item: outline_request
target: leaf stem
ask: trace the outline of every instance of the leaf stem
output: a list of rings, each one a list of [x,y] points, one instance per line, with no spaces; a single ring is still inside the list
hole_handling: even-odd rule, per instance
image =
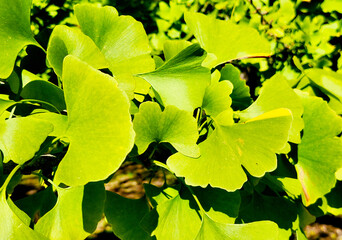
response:
[[[0,193],[5,187],[6,190],[7,186],[14,175],[21,166],[19,165],[17,165],[11,172],[6,179],[4,183],[0,189]]]

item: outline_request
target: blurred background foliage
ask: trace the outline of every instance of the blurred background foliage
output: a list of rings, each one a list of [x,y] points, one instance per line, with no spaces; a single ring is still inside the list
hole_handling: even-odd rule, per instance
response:
[[[305,85],[305,76],[301,77],[303,70],[310,68],[326,68],[342,73],[342,59],[341,52],[342,38],[341,34],[342,24],[342,1],[338,0],[226,0],[132,0],[128,1],[120,0],[33,0],[32,21],[32,29],[41,45],[46,48],[52,29],[59,24],[65,24],[71,26],[77,26],[77,22],[72,13],[74,4],[88,2],[103,5],[114,6],[121,15],[130,15],[143,24],[148,35],[154,55],[162,55],[163,45],[166,40],[181,39],[195,41],[184,21],[183,14],[186,10],[204,13],[220,19],[224,19],[238,24],[251,26],[259,31],[261,35],[266,36],[272,43],[274,55],[269,58],[257,59],[248,59],[240,61],[236,64],[241,70],[246,80],[253,79],[253,83],[250,82],[253,96],[257,95],[259,87],[264,80],[269,78],[277,72],[281,72],[290,82],[290,85],[295,86],[299,83]],[[39,69],[45,64],[39,64],[42,59],[38,49],[28,47],[27,51],[37,51],[37,54],[33,54],[37,59],[23,59],[22,67],[36,74],[42,74],[47,69]],[[38,64],[24,64],[28,62],[35,62]]]

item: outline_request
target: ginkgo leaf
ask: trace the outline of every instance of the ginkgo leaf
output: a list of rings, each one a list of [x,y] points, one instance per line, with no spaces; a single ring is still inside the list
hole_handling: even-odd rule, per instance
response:
[[[12,100],[8,100],[2,99],[0,97],[0,116],[10,107],[16,104],[16,102]]]
[[[25,46],[30,45],[35,45],[39,47],[41,46],[35,40],[31,31],[30,22],[30,18],[31,0],[14,0],[8,1],[4,0],[0,0],[0,43],[1,41],[0,50],[0,78],[7,79],[5,78],[9,77],[14,67],[14,64],[18,54]]]
[[[186,48],[191,45],[191,42],[184,40],[168,40],[164,42],[164,47],[163,51],[165,58],[166,61],[170,60],[172,58],[178,54],[180,52]]]
[[[92,39],[84,34],[78,29],[60,25],[55,27],[50,36],[47,51],[47,59],[57,75],[61,77],[62,73],[63,63],[63,59],[68,55],[72,55],[85,62],[97,69],[104,68],[108,68],[108,63],[98,47],[95,44]]]
[[[303,200],[306,206],[315,202],[318,198],[322,197],[330,191],[335,186],[336,180],[335,174],[342,166],[342,140],[337,135],[341,133],[342,129],[342,119],[334,111],[330,109],[327,103],[320,98],[314,97],[310,97],[302,93],[300,95],[304,108],[304,113],[303,117],[305,126],[302,142],[298,147],[298,161],[295,166],[298,174],[298,178],[302,184],[303,192]]]
[[[206,89],[203,101],[202,107],[205,111],[206,114],[215,117],[225,110],[229,110],[231,105],[232,101],[229,95],[232,93],[233,87],[231,83],[227,81],[223,81],[219,82],[212,81],[211,83]]]
[[[158,214],[158,224],[156,228],[152,233],[152,236],[155,235],[157,239],[171,240],[194,239],[200,228],[201,220],[196,210],[190,207],[190,201],[186,199],[181,198],[178,194],[177,196],[158,205],[156,209]],[[172,229],[172,231],[169,230]]]
[[[200,155],[199,148],[196,144],[198,137],[197,125],[196,121],[191,114],[183,110],[180,110],[173,106],[167,106],[162,113],[159,104],[152,102],[145,102],[140,105],[139,112],[135,115],[133,123],[136,134],[135,144],[137,145],[139,154],[145,152],[150,143],[155,142],[159,143],[164,142],[169,142],[178,151],[188,156],[197,157]]]
[[[201,155],[198,159],[187,157],[179,153],[174,154],[167,160],[167,164],[174,173],[178,176],[184,176],[187,184],[198,186],[205,187],[209,184],[213,187],[217,187],[225,189],[229,191],[234,191],[241,188],[247,177],[241,165],[252,175],[256,177],[261,177],[267,172],[275,170],[277,166],[277,159],[275,153],[284,147],[288,139],[288,135],[292,120],[291,112],[286,109],[278,109],[266,113],[245,123],[222,126],[215,126],[216,128],[207,140],[199,144]]]
[[[58,197],[56,205],[45,215],[39,220],[35,226],[35,230],[51,240],[74,239],[83,240],[95,230],[98,222],[102,216],[104,207],[105,195],[104,184],[100,182],[98,183],[92,183],[85,186],[81,186],[66,188],[58,188]],[[90,217],[85,217],[90,213],[94,214]],[[86,188],[91,188],[91,190],[88,193]],[[87,223],[91,222],[91,227]],[[89,200],[86,200],[87,196]]]
[[[66,135],[65,134],[68,126],[68,117],[64,115],[54,113],[50,112],[46,112],[48,113],[42,113],[34,114],[29,116],[30,118],[34,118],[46,121],[52,124],[54,128],[52,132],[48,134],[50,135],[48,136],[54,136],[58,138],[61,138]]]
[[[61,111],[66,109],[65,101],[64,96],[63,90],[51,83],[47,81],[43,80],[35,80],[26,84],[24,88],[22,90],[20,94],[22,98],[27,99],[35,99],[43,101],[50,103],[56,107],[57,109]]]
[[[311,82],[316,86],[320,88],[321,90],[329,95],[331,95],[338,99],[341,103],[342,101],[342,74],[327,70],[312,68],[314,69],[309,69],[305,71],[306,75]]]
[[[145,240],[152,239],[149,234],[142,229],[139,224],[142,218],[149,212],[149,207],[146,198],[136,199],[128,199],[116,194],[111,192],[107,192],[105,207],[105,214],[108,221],[112,226],[114,234],[118,237],[123,240],[134,240],[138,239],[141,240]]]
[[[7,162],[11,160],[16,163],[21,165],[22,164],[34,157],[35,153],[39,150],[40,146],[51,132],[53,131],[53,127],[50,123],[36,119],[28,117],[22,117],[20,118],[14,118],[3,121],[0,125],[0,149],[3,153],[4,157],[4,162]]]
[[[264,221],[256,222],[245,224],[227,224],[216,222],[207,215],[203,213],[203,218],[201,227],[199,232],[195,239],[196,240],[221,239],[225,239],[238,240],[242,239],[259,240],[267,240],[265,239],[273,240],[278,238],[278,226],[274,222],[268,221]]]
[[[238,68],[230,64],[226,64],[220,71],[221,75],[220,81],[228,80],[229,81],[234,85],[233,90],[230,96],[232,99],[232,108],[235,109],[243,109],[247,107],[251,104],[252,100],[250,94],[250,90],[248,86],[246,85],[246,81],[240,78],[240,72]]]
[[[2,218],[2,224],[0,224],[0,232],[1,236],[11,240],[20,239],[36,240],[39,239],[44,240],[48,240],[44,236],[35,231],[29,227],[31,220],[27,215],[18,208],[16,206],[11,200],[10,198],[6,199],[6,189],[10,181],[12,174],[10,174],[3,185],[0,189],[0,214]]]
[[[83,185],[91,181],[96,181],[103,180],[118,169],[125,158],[132,148],[134,143],[134,133],[129,110],[129,101],[125,93],[117,87],[117,84],[113,78],[106,74],[104,74],[72,56],[68,55],[64,60],[63,73],[63,83],[68,115],[68,127],[65,135],[69,140],[70,143],[68,151],[60,163],[56,172],[54,181],[57,183],[63,183],[72,186]]]
[[[321,5],[323,11],[327,13],[331,13],[332,11],[336,11],[340,13],[342,13],[342,2],[339,0],[324,0],[322,4]]]
[[[249,107],[245,110],[239,113],[238,114],[243,121],[253,118],[259,115],[272,110],[279,108],[285,108],[289,109],[292,113],[293,118],[293,122],[290,130],[290,134],[289,141],[296,143],[300,143],[300,131],[304,128],[303,120],[301,117],[303,113],[303,107],[299,98],[293,90],[289,86],[284,78],[280,75],[276,75],[265,82],[263,86],[260,90],[260,94],[257,100]]]
[[[215,66],[236,59],[241,59],[251,57],[264,57],[272,55],[270,43],[264,38],[260,36],[256,29],[248,26],[235,24],[229,21],[218,20],[210,16],[206,16],[200,13],[186,12],[184,17],[186,24],[199,42],[202,48],[203,48],[209,53],[214,55],[216,59],[214,61],[213,65]]]
[[[108,6],[104,7],[100,7],[89,4],[75,5],[75,14],[80,25],[82,32],[84,33],[92,39],[110,64],[109,68],[122,88],[129,91],[133,91],[135,86],[133,75],[153,71],[155,68],[154,61],[150,54],[151,50],[147,36],[142,24],[130,16],[119,16],[116,9]]]
[[[341,181],[342,181],[342,168],[340,168],[335,174],[337,179]]]
[[[205,57],[205,51],[197,44],[193,44],[183,50],[159,68],[153,72],[142,74],[139,75],[151,84],[153,88],[159,95],[164,106],[173,105],[183,110],[189,111],[192,113],[195,108],[202,106],[202,103],[206,88],[210,82],[210,70],[201,66],[202,63]]]
[[[249,198],[242,198],[241,209],[240,208],[239,218],[243,220],[243,222],[251,222],[265,220],[269,220],[274,222],[282,229],[291,229],[292,225],[295,221],[297,217],[297,209],[295,203],[283,197],[277,197],[265,196],[254,191],[254,194]],[[270,208],[273,211],[269,211]]]
[[[238,217],[239,209],[241,201],[240,193],[238,191],[232,192],[228,192],[222,189],[218,188],[213,188],[209,186],[205,188],[197,187],[192,188],[193,192],[197,197],[207,215],[212,219],[217,222],[226,223],[234,223],[236,218]]]

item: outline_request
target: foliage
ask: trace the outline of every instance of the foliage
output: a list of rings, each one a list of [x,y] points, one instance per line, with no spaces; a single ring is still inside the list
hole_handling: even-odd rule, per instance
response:
[[[10,1],[0,0],[0,135],[0,213],[4,220],[0,227],[0,235],[8,239],[84,239],[92,233],[104,213],[114,232],[121,239],[287,239],[295,234],[298,239],[305,239],[303,228],[324,214],[341,214],[342,146],[341,134],[342,128],[342,106],[341,13],[336,1],[325,0],[312,3],[288,0],[228,1],[219,0],[203,1],[130,1],[117,8],[102,5],[118,5],[120,1],[73,1],[61,1],[15,0]],[[105,185],[125,161],[132,161],[142,164],[152,172],[158,169],[175,180],[159,188],[151,184],[144,184],[145,196],[140,199],[128,199],[105,190]],[[44,190],[13,202],[11,196],[13,189],[24,175],[37,174]],[[133,16],[144,21],[146,28],[133,17],[120,14],[132,11]],[[140,8],[148,8],[148,14],[143,15]]]

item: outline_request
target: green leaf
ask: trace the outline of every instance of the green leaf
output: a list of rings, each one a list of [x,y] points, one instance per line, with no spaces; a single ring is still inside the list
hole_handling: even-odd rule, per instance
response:
[[[180,153],[173,154],[167,161],[167,164],[174,173],[178,176],[184,176],[187,184],[198,186],[205,187],[209,184],[213,187],[217,187],[225,189],[229,191],[234,191],[241,188],[243,183],[247,181],[246,175],[241,166],[242,164],[252,176],[261,177],[267,172],[275,170],[277,166],[276,152],[284,147],[288,139],[288,133],[291,125],[292,119],[290,111],[286,109],[279,109],[263,114],[245,123],[222,126],[217,126],[213,133],[203,142],[199,144],[201,156],[197,159],[184,156]]]
[[[68,115],[68,126],[65,136],[69,139],[70,145],[68,151],[62,160],[57,169],[54,181],[58,184],[62,182],[70,186],[85,185],[87,182],[103,180],[118,169],[125,158],[132,148],[134,143],[134,133],[129,110],[129,100],[123,91],[119,89],[114,79],[108,75],[104,74],[72,56],[67,56],[64,61],[63,72],[63,82]]]
[[[220,81],[228,80],[229,81],[233,84],[233,91],[230,96],[232,99],[232,105],[233,109],[243,109],[247,107],[251,104],[252,100],[250,96],[250,90],[248,86],[246,85],[246,81],[240,78],[240,70],[232,65],[230,64],[226,64],[221,70],[221,76]]]
[[[0,0],[0,43],[1,41],[0,50],[0,78],[7,79],[5,78],[9,77],[14,67],[15,61],[19,53],[25,46],[29,45],[33,45],[40,46],[33,37],[33,33],[31,31],[30,22],[30,18],[31,0],[14,0],[12,1]]]
[[[36,232],[29,227],[31,220],[24,212],[17,208],[10,198],[6,199],[6,189],[10,180],[13,175],[11,173],[6,180],[4,184],[0,189],[0,214],[3,220],[0,226],[0,235],[12,240],[21,239],[35,240],[39,239],[46,240],[48,239]]]
[[[163,188],[165,187],[160,188],[155,186],[151,184],[144,184],[144,187],[146,195],[154,208],[159,204],[161,204],[166,201],[177,196],[179,194],[179,190],[176,189],[171,187]]]
[[[328,205],[327,210],[330,213],[337,216],[342,214],[342,183],[341,181],[337,181],[336,186],[326,195],[325,196]]]
[[[41,80],[34,80],[25,85],[25,86],[22,90],[21,94],[20,94],[22,98],[27,99],[35,99],[43,101],[50,103],[56,107],[57,109],[61,111],[66,109],[65,101],[64,96],[63,90],[51,83],[47,81]]]
[[[339,0],[324,0],[324,1],[321,5],[322,10],[326,13],[331,13],[332,11],[336,11],[340,13],[342,13],[342,2]]]
[[[102,218],[105,197],[104,190],[104,185],[101,183],[91,183],[90,185],[73,187],[62,189],[64,188],[58,188],[58,197],[57,202],[53,209],[50,211],[40,219],[35,226],[35,230],[52,240],[65,239],[84,239],[94,231],[98,221]],[[91,198],[93,204],[89,206],[90,201],[85,201],[89,204],[84,203],[87,193],[86,188],[98,188],[97,193],[99,194],[92,194],[87,198]],[[95,216],[95,218],[85,218],[84,213],[94,212],[93,206],[98,212]],[[87,221],[91,221],[91,230],[88,225]]]
[[[133,75],[146,72],[153,71],[155,67],[154,61],[150,55],[151,50],[150,48],[148,39],[142,24],[130,16],[118,16],[118,13],[116,9],[112,7],[98,7],[94,5],[87,4],[75,5],[75,14],[80,25],[82,32],[84,33],[92,39],[110,64],[109,70],[110,69],[121,87],[126,90],[133,91],[134,89],[134,80]]]
[[[229,95],[232,93],[233,87],[231,83],[227,81],[215,82],[215,80],[212,81],[212,82],[206,89],[203,101],[202,107],[205,111],[206,114],[215,117],[225,110],[229,110],[231,105],[232,101]]]
[[[7,162],[11,160],[16,163],[22,165],[27,161],[34,157],[35,153],[39,150],[40,146],[45,140],[49,133],[53,131],[53,127],[50,123],[36,119],[25,117],[21,118],[14,118],[3,121],[0,125],[0,148],[3,153],[4,157],[4,162]]]
[[[213,188],[209,186],[207,188],[203,188],[197,187],[192,188],[194,192],[201,204],[201,205],[208,216],[212,219],[217,222],[226,223],[234,223],[236,218],[238,217],[239,209],[241,201],[240,193],[238,191],[232,192],[228,192],[222,189],[217,188]]]
[[[298,162],[295,166],[298,174],[298,178],[302,184],[303,192],[303,200],[306,206],[315,202],[318,198],[322,197],[330,191],[335,185],[336,181],[335,174],[342,166],[342,140],[336,136],[342,132],[342,119],[332,110],[328,107],[327,103],[320,98],[314,97],[310,97],[304,94],[300,94],[301,99],[304,107],[304,113],[303,117],[305,126],[302,142],[298,147]]]
[[[272,240],[278,238],[278,229],[277,224],[269,221],[263,221],[246,224],[227,224],[216,222],[209,217],[205,214],[203,214],[203,218],[201,228],[198,234],[195,239],[196,240],[221,239],[225,239],[238,240],[242,239],[261,240],[265,240],[267,239]]]
[[[157,103],[149,102],[145,102],[140,105],[139,112],[135,115],[133,123],[136,134],[135,144],[137,145],[139,154],[145,152],[150,143],[155,142],[159,143],[164,142],[169,142],[178,151],[188,156],[198,157],[200,155],[199,148],[196,144],[198,138],[197,125],[196,121],[189,112],[180,110],[173,106],[167,106],[162,113],[159,105]]]
[[[112,226],[114,234],[123,240],[137,240],[135,239],[144,240],[151,239],[150,235],[141,228],[139,224],[143,217],[149,212],[149,207],[146,198],[136,199],[128,199],[114,193],[106,191],[107,194],[105,206],[105,214],[108,221]]]
[[[270,43],[264,38],[260,36],[257,30],[248,26],[235,24],[230,21],[224,21],[215,19],[215,18],[198,13],[190,12],[185,12],[185,20],[191,32],[193,33],[200,44],[208,53],[213,54],[215,58],[213,64],[214,66],[237,59],[241,59],[251,57],[265,57],[272,54]]]
[[[33,114],[28,117],[33,118],[35,118],[41,120],[46,121],[52,124],[54,128],[54,129],[50,134],[49,132],[49,136],[54,136],[58,138],[60,138],[64,137],[68,126],[68,117],[64,115],[54,113],[50,112],[46,112],[48,113],[43,113]]]
[[[186,48],[191,45],[191,42],[184,40],[168,40],[164,42],[164,47],[163,51],[165,58],[166,62],[167,61],[174,57],[180,52]]]
[[[158,205],[156,209],[159,216],[157,228],[152,232],[152,236],[155,235],[157,239],[170,240],[194,239],[196,235],[200,228],[201,220],[198,214],[195,209],[190,208],[190,201],[186,199],[181,198],[179,194],[177,196]],[[172,229],[172,231],[169,230]]]
[[[279,108],[286,108],[292,112],[293,120],[292,124],[289,135],[290,133],[289,141],[296,143],[300,143],[300,133],[304,126],[303,121],[301,117],[303,113],[303,107],[299,98],[296,94],[288,85],[285,79],[280,75],[276,75],[265,82],[263,86],[260,91],[260,94],[257,100],[249,107],[245,110],[239,113],[238,114],[243,121],[253,118],[259,115],[272,110]]]
[[[320,88],[322,91],[328,95],[331,95],[338,99],[341,103],[342,101],[342,74],[337,73],[330,70],[317,69],[313,68],[315,69],[309,69],[305,72],[310,81],[316,86]]]
[[[16,102],[11,100],[5,100],[0,98],[0,116],[10,107],[16,104]]]
[[[52,189],[52,185],[46,189],[38,192],[32,195],[30,195],[15,202],[16,206],[17,206],[22,210],[32,219],[33,219],[37,216],[36,215],[40,217],[44,215],[53,208],[55,204],[56,204],[57,198]]]
[[[47,59],[57,75],[57,76],[61,77],[62,73],[63,63],[63,59],[68,55],[72,55],[87,63],[93,67],[97,69],[106,68],[108,67],[108,63],[98,47],[95,44],[92,39],[85,35],[78,29],[60,25],[55,27],[50,36],[47,51]]]
[[[284,197],[274,197],[262,195],[256,192],[254,192],[251,199],[247,198],[242,198],[241,207],[239,217],[245,222],[251,222],[265,220],[269,220],[274,222],[282,229],[291,229],[292,223],[296,221],[297,215],[297,211],[296,204],[292,202]]]
[[[153,72],[139,75],[151,84],[153,88],[159,95],[164,106],[173,105],[183,110],[189,111],[192,113],[195,108],[202,106],[202,103],[206,88],[210,82],[210,70],[201,66],[202,63],[205,57],[205,51],[197,44],[193,44],[182,51],[165,63],[159,68]]]

